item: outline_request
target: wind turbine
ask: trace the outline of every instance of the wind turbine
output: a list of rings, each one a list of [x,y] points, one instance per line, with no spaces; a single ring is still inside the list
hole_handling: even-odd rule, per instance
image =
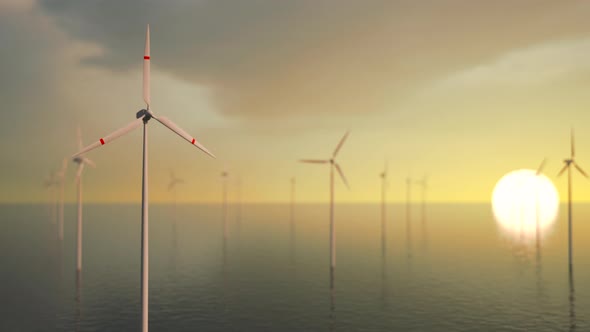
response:
[[[242,205],[242,179],[240,175],[238,175],[236,181],[236,215],[237,227],[238,235],[240,234],[241,230]]]
[[[57,185],[56,171],[52,170],[48,178],[43,182],[43,186],[48,190],[49,194],[49,211],[51,218],[52,224],[55,224],[57,219],[56,212],[57,214],[57,196],[54,190]]]
[[[383,254],[386,249],[385,245],[386,241],[386,195],[388,184],[387,180],[388,172],[388,162],[386,159],[384,166],[383,172],[381,174],[380,172],[381,184],[381,222],[382,248]]]
[[[406,244],[408,253],[408,257],[411,257],[411,246],[412,248],[411,239],[411,193],[412,179],[408,176],[406,179]]]
[[[573,270],[572,255],[573,255],[572,248],[572,175],[571,168],[572,164],[584,177],[589,178],[585,171],[575,162],[575,155],[574,132],[572,127],[571,132],[571,143],[571,155],[569,159],[564,159],[563,161],[565,165],[558,174],[558,177],[562,175],[567,169],[568,173],[568,247],[569,269],[571,271]]]
[[[295,177],[294,177],[293,176],[290,180],[291,187],[290,194],[290,231],[291,253],[291,261],[295,260],[294,259],[295,236],[294,212],[296,179]]]
[[[334,169],[337,170],[339,175],[348,189],[349,187],[347,181],[339,165],[335,161],[336,156],[347,138],[349,134],[347,131],[340,141],[335,149],[331,158],[326,160],[314,160],[306,159],[299,161],[304,163],[325,164],[330,163],[330,246],[331,268],[334,269],[336,261],[335,252],[335,236],[334,213],[333,214],[334,206]]]
[[[540,255],[540,234],[539,213],[539,200],[538,189],[536,192],[535,202],[536,208],[535,214],[536,228],[536,243],[537,255]],[[541,175],[546,163],[546,157],[542,162],[537,169],[536,174],[537,178]]]
[[[229,175],[229,174],[226,167],[222,172],[221,174],[222,180],[222,202],[223,224],[223,235],[224,245],[225,247],[225,242],[227,241],[228,235],[227,219],[228,215],[228,194],[227,183]]]
[[[86,147],[73,156],[73,159],[85,153],[108,143],[134,130],[143,124],[143,141],[142,184],[142,212],[141,217],[142,225],[141,278],[142,332],[148,332],[148,299],[149,267],[149,234],[148,211],[148,142],[147,129],[149,120],[153,119],[177,134],[184,139],[210,156],[215,157],[208,150],[195,139],[174,123],[165,117],[156,116],[150,109],[150,45],[149,24],[147,27],[145,49],[143,65],[143,98],[146,104],[146,109],[143,109],[136,113],[136,119],[124,127],[100,139],[96,142]]]
[[[82,267],[82,198],[82,180],[81,176],[85,165],[96,167],[93,161],[81,155],[76,156],[72,161],[78,164],[76,176],[77,192],[77,266],[76,264],[78,275],[81,271]],[[78,149],[81,150],[83,146],[80,127],[77,128],[77,133]]]
[[[176,177],[174,170],[170,170],[170,181],[168,185],[168,191],[172,191],[173,193],[174,204],[173,219],[173,228],[174,246],[176,249],[177,241],[177,227],[176,223],[177,219],[177,191],[176,187],[178,184],[182,184],[186,182],[183,179]]]
[[[177,192],[176,187],[178,184],[182,184],[185,183],[184,179],[183,179],[176,177],[174,170],[170,170],[170,181],[168,185],[168,191],[172,191],[173,192],[174,204],[176,209],[177,199]]]
[[[428,187],[428,176],[424,175],[421,180],[417,180],[415,183],[420,186],[422,190],[421,195],[421,216],[422,220],[421,220],[423,236],[424,244],[426,245],[427,232],[426,231],[426,195]]]
[[[60,241],[63,241],[64,229],[64,196],[65,178],[67,167],[67,158],[63,158],[62,167],[57,174],[57,178],[59,185],[59,201],[58,218],[59,222],[58,227],[58,237]]]

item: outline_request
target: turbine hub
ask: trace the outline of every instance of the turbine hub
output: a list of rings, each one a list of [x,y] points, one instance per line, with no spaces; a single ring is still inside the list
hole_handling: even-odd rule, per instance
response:
[[[152,117],[150,112],[146,109],[142,109],[136,113],[136,118],[138,119],[143,117],[143,121],[145,125]]]

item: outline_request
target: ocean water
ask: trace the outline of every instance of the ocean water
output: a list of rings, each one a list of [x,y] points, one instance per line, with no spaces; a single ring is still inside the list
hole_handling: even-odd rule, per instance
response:
[[[590,205],[574,205],[574,271],[569,275],[567,264],[567,218],[563,205],[554,229],[538,242],[522,242],[503,233],[496,224],[489,204],[428,204],[423,215],[420,205],[412,206],[411,218],[407,221],[404,205],[389,205],[385,241],[381,237],[380,205],[335,205],[337,265],[332,274],[329,267],[328,205],[297,205],[292,220],[287,205],[245,205],[240,209],[231,205],[228,219],[229,237],[224,246],[221,208],[216,205],[155,205],[150,206],[150,331],[590,331]],[[57,226],[47,205],[0,205],[0,331],[140,331],[140,205],[87,205],[84,209],[84,250],[82,275],[75,275],[76,206],[67,205],[65,211],[65,237],[62,243],[57,240]]]

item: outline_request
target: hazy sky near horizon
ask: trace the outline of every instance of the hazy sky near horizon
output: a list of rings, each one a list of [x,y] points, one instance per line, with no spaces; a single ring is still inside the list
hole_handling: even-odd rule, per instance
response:
[[[0,202],[38,202],[49,197],[42,184],[51,170],[76,151],[76,127],[79,123],[87,144],[127,124],[144,105],[141,96],[141,72],[146,23],[151,26],[152,86],[152,108],[155,113],[168,116],[219,156],[212,160],[155,122],[150,124],[150,196],[153,201],[169,201],[173,196],[166,190],[170,168],[187,181],[177,192],[181,201],[216,202],[221,198],[220,173],[225,166],[233,176],[230,197],[235,198],[235,175],[241,175],[245,202],[276,202],[289,200],[289,178],[296,176],[298,200],[323,203],[329,199],[328,166],[296,163],[299,158],[327,158],[347,128],[352,131],[338,158],[351,186],[350,192],[337,180],[336,199],[343,202],[378,202],[384,157],[389,158],[391,201],[405,200],[405,177],[430,176],[429,200],[457,202],[490,201],[494,184],[509,171],[522,168],[536,168],[546,156],[548,161],[545,171],[565,199],[567,179],[555,177],[569,153],[569,127],[575,126],[578,163],[590,172],[590,22],[590,1],[487,1],[451,0],[431,1],[275,0],[128,1],[0,0],[0,91],[1,111],[0,150],[1,177]],[[141,197],[141,129],[87,155],[99,166],[84,173],[84,197],[87,202],[138,202]],[[579,201],[590,201],[590,182],[575,174],[574,198]],[[69,162],[66,199],[75,200],[74,163]],[[420,199],[420,190],[414,187],[413,198]]]

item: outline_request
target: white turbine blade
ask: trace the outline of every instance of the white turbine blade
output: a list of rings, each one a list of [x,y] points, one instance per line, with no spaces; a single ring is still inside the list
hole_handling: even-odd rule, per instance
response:
[[[588,178],[588,176],[586,172],[576,163],[574,161],[574,165],[579,172],[587,178]]]
[[[349,134],[349,131],[347,131],[340,141],[333,153],[333,158],[335,158],[342,146],[347,138]]]
[[[96,164],[91,160],[88,158],[84,157],[83,159],[82,157],[82,160],[84,164],[88,164],[90,166],[94,168],[96,168]]]
[[[309,163],[324,164],[330,162],[327,160],[315,160],[303,159],[298,161],[304,163]]]
[[[78,169],[76,174],[76,178],[80,178],[84,167],[84,163],[79,163],[78,165]]]
[[[82,139],[80,126],[78,124],[77,131],[77,136],[78,150],[81,150],[83,148],[83,144]]]
[[[384,177],[387,177],[388,171],[388,159],[385,160],[384,170],[383,175],[384,173]]]
[[[569,166],[570,165],[566,164],[557,175],[557,177],[561,176],[566,170]]]
[[[545,166],[547,159],[548,158],[545,158],[540,165],[537,170],[536,174],[537,176],[541,174]]]
[[[138,127],[143,123],[143,118],[139,118],[130,123],[126,126],[116,131],[94,143],[84,148],[80,151],[73,155],[72,158],[74,158],[103,145],[109,143],[117,138],[126,134],[132,131]]]
[[[334,165],[338,172],[342,180],[348,189],[350,189],[349,185],[339,165],[335,163]]]
[[[151,62],[150,55],[150,34],[149,23],[147,27],[145,47],[144,55],[143,70],[143,98],[148,108],[151,102],[150,93],[150,60]]]
[[[210,152],[194,138],[166,117],[159,117],[151,116],[156,120],[183,138],[190,143],[194,145],[201,150],[210,156],[214,158],[216,157]]]

